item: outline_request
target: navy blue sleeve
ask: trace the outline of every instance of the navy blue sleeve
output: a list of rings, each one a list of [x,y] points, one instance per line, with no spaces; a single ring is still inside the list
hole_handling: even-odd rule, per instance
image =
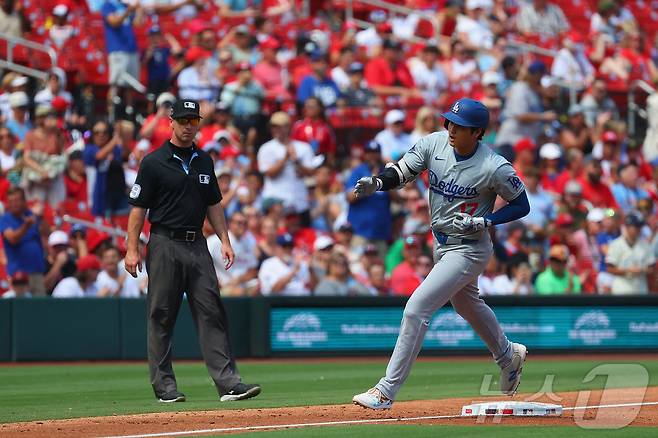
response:
[[[497,211],[486,216],[486,219],[490,220],[494,226],[496,225],[510,222],[521,218],[525,216],[529,213],[530,209],[529,203],[526,192],[522,191],[519,195]]]

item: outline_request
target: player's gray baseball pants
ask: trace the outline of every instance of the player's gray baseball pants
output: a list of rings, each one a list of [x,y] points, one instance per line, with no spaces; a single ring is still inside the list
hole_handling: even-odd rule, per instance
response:
[[[386,376],[382,378],[376,386],[387,398],[394,400],[402,385],[408,376],[419,352],[433,314],[450,300],[455,311],[466,320],[485,343],[499,365],[504,367],[511,359],[511,346],[493,312],[479,296],[477,284],[478,277],[483,271],[493,251],[489,236],[486,232],[478,243],[450,245],[441,245],[435,248],[435,265],[427,277],[411,296],[405,307],[399,335],[392,355],[386,370]]]

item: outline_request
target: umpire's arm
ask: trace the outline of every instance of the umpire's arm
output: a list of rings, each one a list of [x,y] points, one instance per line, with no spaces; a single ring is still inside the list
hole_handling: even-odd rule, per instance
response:
[[[220,203],[218,203],[208,206],[207,215],[209,221],[222,244],[221,249],[222,256],[225,262],[225,269],[229,269],[232,265],[234,261],[234,253],[229,239],[224,210]]]
[[[144,224],[146,212],[146,209],[141,207],[133,206],[130,212],[128,222],[127,252],[124,261],[125,268],[135,279],[137,276],[137,270],[142,271],[141,259],[138,246],[139,240],[139,236]]]

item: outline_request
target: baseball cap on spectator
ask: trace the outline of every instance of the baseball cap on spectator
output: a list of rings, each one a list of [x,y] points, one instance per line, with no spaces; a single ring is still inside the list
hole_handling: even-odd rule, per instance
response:
[[[219,178],[223,176],[232,176],[233,174],[231,167],[225,166],[222,167],[216,171],[216,177]]]
[[[176,101],[176,98],[172,93],[168,92],[164,92],[160,94],[156,100],[156,106],[159,107],[165,104],[169,104],[173,106],[173,105]]]
[[[376,23],[380,23],[384,22],[387,18],[387,13],[383,10],[373,10],[369,15],[369,21],[375,22]]]
[[[618,134],[614,131],[606,131],[602,134],[601,138],[603,142],[617,143],[619,139]]]
[[[89,254],[80,258],[76,262],[76,267],[77,271],[81,272],[93,270],[100,270],[101,266],[99,258],[93,254]]]
[[[550,247],[549,254],[549,259],[555,259],[563,262],[567,261],[569,253],[568,249],[565,245],[559,244],[555,244]]]
[[[334,231],[339,232],[347,232],[351,233],[353,232],[353,228],[350,222],[337,222],[334,226]]]
[[[226,102],[221,101],[217,101],[215,105],[215,111],[218,112],[228,112],[230,108],[230,104],[229,106]]]
[[[276,198],[264,198],[262,202],[261,207],[264,213],[267,214],[272,207],[276,205],[282,205],[283,203],[282,199]]]
[[[29,276],[27,272],[23,271],[17,271],[10,277],[11,279],[12,284],[27,284],[29,281]]]
[[[562,152],[560,146],[554,143],[547,143],[541,146],[539,153],[540,158],[550,160],[557,159],[562,156]]]
[[[358,62],[352,62],[348,68],[348,73],[350,74],[359,73],[363,73],[364,69],[364,65],[362,63]]]
[[[238,26],[237,26],[235,30],[235,33],[238,34],[248,35],[250,33],[249,26],[245,24],[243,24]]]
[[[35,111],[35,117],[44,117],[53,114],[53,110],[52,106],[45,104],[40,104],[42,105],[38,105]]]
[[[272,115],[270,119],[270,125],[277,126],[285,126],[290,125],[291,121],[290,117],[287,113],[282,111],[278,111],[273,114]]]
[[[320,251],[324,250],[329,249],[333,246],[334,242],[334,241],[331,237],[323,235],[316,237],[314,244],[314,248],[316,251]]]
[[[569,108],[568,112],[568,116],[573,116],[579,114],[583,114],[584,112],[584,108],[582,105],[575,103],[577,104],[572,104]]]
[[[203,145],[202,149],[206,152],[210,153],[211,152],[215,152],[219,153],[221,149],[222,149],[220,144],[218,142],[214,141],[208,141]]]
[[[398,109],[393,109],[389,111],[388,111],[385,117],[385,124],[387,125],[396,124],[394,123],[404,122],[405,118],[405,113],[402,111]]]
[[[588,213],[586,219],[590,222],[595,222],[597,223],[602,222],[605,217],[605,213],[603,209],[599,208],[592,208]]]
[[[319,48],[317,49],[312,51],[309,56],[312,63],[313,62],[323,61],[325,62],[327,61],[326,54],[326,53],[319,49]]]
[[[28,96],[25,92],[21,91],[12,92],[9,97],[9,104],[11,108],[15,108],[24,107],[29,104],[29,100]]]
[[[60,96],[56,96],[52,99],[51,104],[52,108],[57,112],[64,112],[68,108],[69,104],[67,100]]]
[[[517,141],[513,148],[515,153],[517,154],[523,151],[534,151],[536,147],[536,145],[534,141],[530,138],[526,137],[523,138]]]
[[[547,68],[544,62],[540,60],[535,60],[529,65],[528,69],[528,73],[533,74],[545,74],[547,70]]]
[[[11,87],[20,87],[28,84],[29,79],[25,76],[17,76],[10,82]]]
[[[280,44],[278,40],[272,37],[268,36],[260,43],[259,47],[262,49],[271,49],[276,50],[280,48]]]
[[[48,238],[48,246],[53,247],[59,245],[69,245],[69,235],[65,232],[60,230],[56,230],[51,233]]]
[[[229,158],[235,158],[239,156],[240,156],[240,150],[234,146],[232,145],[227,145],[222,148],[219,156],[220,160],[225,160]]]
[[[185,56],[185,62],[193,63],[199,60],[208,58],[212,55],[210,52],[198,46],[192,46],[187,52]]]
[[[87,226],[80,224],[73,224],[71,227],[70,232],[69,230],[70,235],[75,235],[73,234],[80,233],[85,234],[87,230]],[[73,155],[71,153],[70,157]]]
[[[231,141],[230,135],[228,131],[224,129],[221,129],[216,132],[213,136],[213,140],[217,142],[220,142],[221,140],[225,140],[230,143]]]
[[[149,151],[151,147],[151,142],[147,139],[141,138],[137,143],[135,147],[137,150],[145,152]]]
[[[293,238],[289,233],[285,233],[285,234],[278,235],[276,239],[276,243],[281,246],[288,247],[292,247],[294,243]]]
[[[570,214],[566,213],[562,213],[557,216],[557,217],[555,222],[557,227],[565,226],[569,226],[573,225],[574,221],[573,217]]]
[[[52,15],[60,17],[66,16],[68,14],[69,10],[67,5],[66,4],[62,4],[60,3],[55,6],[52,11]]]
[[[542,77],[540,81],[540,85],[544,88],[549,88],[553,86],[557,85],[558,80],[555,77],[548,75]]]
[[[420,246],[421,242],[416,236],[412,235],[411,235],[404,238],[404,246],[407,247],[415,247]]]
[[[383,34],[389,34],[393,32],[393,28],[392,24],[387,22],[383,22],[376,25],[376,29],[378,33]]]
[[[366,143],[364,148],[365,152],[374,152],[381,153],[381,145],[375,140],[370,140],[370,141]]]
[[[371,243],[369,243],[364,246],[363,253],[365,255],[377,255],[379,254],[379,250],[377,246]]]
[[[572,180],[565,185],[564,191],[565,193],[566,194],[579,196],[582,195],[583,191],[581,184],[576,181]]]
[[[642,227],[645,224],[643,219],[642,216],[634,212],[631,212],[626,216],[624,221],[625,225],[630,226]]]
[[[181,99],[174,103],[172,112],[171,116],[173,119],[178,118],[192,117],[201,118],[200,113],[200,106],[198,101],[193,100]]]
[[[161,33],[161,29],[159,25],[154,25],[150,27],[148,31],[148,35],[152,35],[159,34]]]
[[[87,245],[90,252],[94,252],[100,245],[109,240],[111,240],[111,236],[109,234],[102,232],[90,232],[87,237]]]
[[[237,71],[250,71],[251,69],[251,64],[247,61],[242,61],[237,64]]]
[[[481,81],[483,86],[495,85],[501,82],[501,76],[498,72],[492,71],[488,71],[484,73],[482,77],[482,81]]]
[[[400,50],[402,46],[401,47],[401,43],[396,40],[390,39],[385,39],[383,43],[383,48],[385,49]]]

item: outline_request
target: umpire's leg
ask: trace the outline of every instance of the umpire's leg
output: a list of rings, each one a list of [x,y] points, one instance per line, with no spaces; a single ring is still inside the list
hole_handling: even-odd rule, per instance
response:
[[[152,233],[149,241],[146,261],[148,276],[147,310],[148,316],[148,356],[151,381],[155,394],[158,398],[171,391],[177,390],[176,382],[171,359],[172,345],[171,340],[178,312],[182,301],[184,280],[182,263],[177,258],[177,243],[166,237]]]
[[[205,239],[200,239],[195,242],[186,244],[189,251],[187,267],[187,289],[188,299],[193,318],[197,328],[201,350],[209,373],[221,395],[225,394],[241,381],[230,346],[228,334],[228,321],[225,309],[220,299],[218,283],[212,259],[209,253]]]

